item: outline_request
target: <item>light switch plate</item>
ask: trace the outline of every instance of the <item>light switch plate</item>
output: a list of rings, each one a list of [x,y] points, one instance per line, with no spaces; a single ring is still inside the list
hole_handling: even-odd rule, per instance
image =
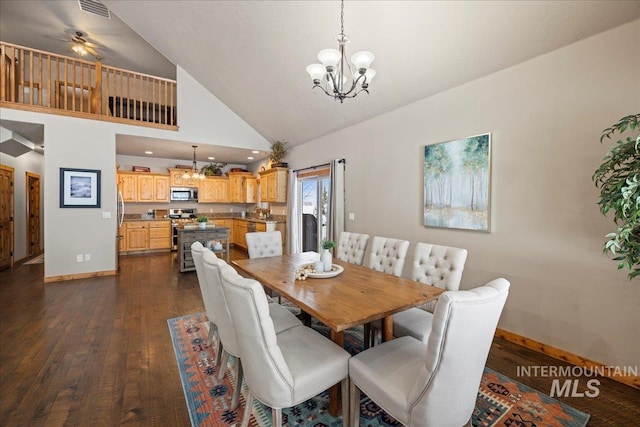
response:
[[[111,218],[111,212],[109,211],[103,211],[102,213],[102,217],[103,219],[107,219]]]
[[[349,220],[355,220],[355,214],[353,213],[349,213]]]

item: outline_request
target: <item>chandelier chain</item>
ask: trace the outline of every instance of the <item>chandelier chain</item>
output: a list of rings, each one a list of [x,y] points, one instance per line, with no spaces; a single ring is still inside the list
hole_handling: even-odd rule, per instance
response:
[[[344,37],[344,0],[342,0],[341,3],[341,35],[343,39]]]

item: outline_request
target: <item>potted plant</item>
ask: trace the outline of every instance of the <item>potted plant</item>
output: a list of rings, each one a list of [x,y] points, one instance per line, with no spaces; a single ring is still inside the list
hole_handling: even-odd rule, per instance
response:
[[[198,224],[200,229],[206,229],[207,224],[208,220],[208,217],[204,216],[199,216],[197,219]]]
[[[201,169],[201,173],[202,173],[207,176],[223,176],[222,169],[228,164],[224,163],[214,163],[212,162],[207,165],[206,165]]]
[[[625,140],[619,140],[609,150],[603,162],[594,174],[592,178],[595,184],[600,190],[600,197],[599,204],[601,213],[606,216],[608,212],[613,211],[613,219],[617,227],[615,231],[606,235],[609,240],[605,243],[603,253],[609,253],[613,256],[613,260],[618,261],[618,269],[629,269],[628,278],[632,279],[640,274],[640,136],[636,135]],[[621,133],[628,129],[632,131],[640,130],[640,114],[633,114],[625,117],[611,127],[604,130],[600,139],[601,143],[616,132]]]
[[[324,272],[331,272],[333,266],[332,261],[332,254],[330,250],[336,247],[336,242],[329,240],[323,240],[322,245],[323,251],[320,256],[320,261],[322,261],[324,265]]]
[[[289,154],[291,150],[290,144],[288,142],[279,140],[271,143],[271,152],[269,158],[271,164],[271,168],[278,167],[288,167],[288,163],[284,162]]]

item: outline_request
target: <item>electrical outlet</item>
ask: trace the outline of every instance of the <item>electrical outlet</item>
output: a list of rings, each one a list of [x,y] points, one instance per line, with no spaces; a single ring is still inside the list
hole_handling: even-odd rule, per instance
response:
[[[90,261],[91,259],[91,258],[90,254],[85,254],[84,257],[84,261]]]
[[[230,212],[232,213],[233,212],[233,208],[230,208]]]
[[[349,220],[355,220],[355,214],[353,213],[349,213]]]
[[[76,262],[83,262],[83,255],[81,254],[77,254],[76,257]]]
[[[213,213],[213,209],[211,207],[209,210],[209,213]]]

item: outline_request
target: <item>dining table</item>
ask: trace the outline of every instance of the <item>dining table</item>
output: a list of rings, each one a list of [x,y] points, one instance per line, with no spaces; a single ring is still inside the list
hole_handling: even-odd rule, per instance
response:
[[[382,341],[393,339],[393,314],[434,300],[444,291],[440,288],[342,261],[333,258],[334,269],[332,273],[318,274],[316,278],[308,277],[304,280],[296,280],[296,272],[301,266],[310,265],[319,259],[319,254],[314,251],[271,257],[233,260],[232,264],[244,274],[257,280],[266,288],[276,292],[289,301],[330,328],[330,337],[337,345],[344,346],[344,331],[349,328],[366,324],[374,320],[382,319]],[[330,389],[330,413],[337,417],[341,411],[338,385]]]

